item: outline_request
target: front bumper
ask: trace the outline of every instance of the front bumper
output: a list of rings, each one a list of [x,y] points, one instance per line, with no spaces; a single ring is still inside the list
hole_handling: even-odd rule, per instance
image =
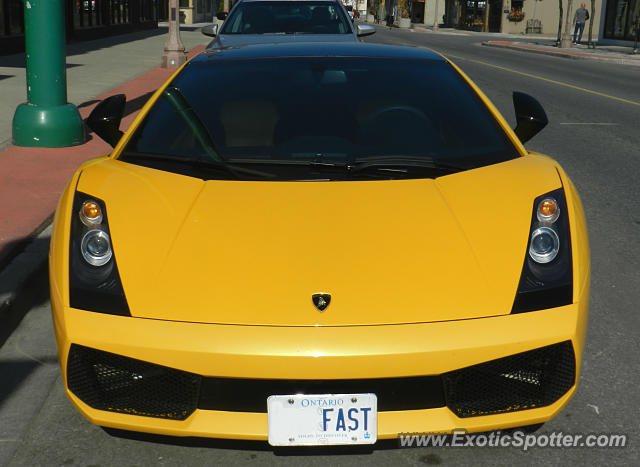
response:
[[[52,302],[59,357],[68,397],[91,422],[102,426],[168,435],[267,440],[267,413],[196,409],[182,421],[101,410],[91,407],[76,396],[67,385],[67,361],[71,345],[75,344],[207,377],[228,378],[316,380],[394,378],[444,374],[455,370],[566,341],[570,342],[575,354],[575,382],[578,378],[585,331],[588,304],[586,298],[572,305],[542,311],[482,319],[406,325],[347,327],[275,327],[219,325],[163,321],[108,315],[63,307],[52,287]],[[447,407],[410,410],[381,411],[378,415],[378,439],[396,438],[400,432],[451,432],[458,429],[474,432],[508,428],[545,422],[554,417],[570,399],[576,388],[575,383],[563,396],[547,406],[488,415],[460,417]]]

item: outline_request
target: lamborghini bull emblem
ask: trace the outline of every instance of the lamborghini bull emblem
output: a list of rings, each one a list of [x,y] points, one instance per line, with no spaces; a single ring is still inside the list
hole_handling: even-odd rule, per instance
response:
[[[324,293],[317,293],[312,295],[312,300],[315,307],[322,313],[329,305],[331,300],[331,295]]]

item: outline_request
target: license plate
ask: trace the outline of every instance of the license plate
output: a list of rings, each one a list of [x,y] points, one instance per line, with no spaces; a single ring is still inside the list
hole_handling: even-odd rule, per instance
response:
[[[331,445],[343,445],[374,444],[377,438],[377,398],[375,394],[347,394],[299,395],[272,395],[267,398],[268,414],[268,441],[272,446]]]

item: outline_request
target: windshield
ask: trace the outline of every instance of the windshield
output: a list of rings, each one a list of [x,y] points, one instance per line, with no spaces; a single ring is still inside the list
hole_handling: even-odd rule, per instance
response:
[[[286,1],[276,1],[244,2],[232,11],[230,18],[224,24],[221,34],[256,34],[281,33],[332,34],[350,34],[352,31],[343,13],[336,3],[319,1],[315,2],[305,0],[304,2]]]
[[[422,178],[444,175],[433,168],[440,165],[450,171],[469,169],[500,162],[517,157],[518,153],[492,115],[476,94],[448,63],[437,61],[341,57],[288,58],[191,62],[175,79],[155,104],[129,141],[120,159],[149,166],[154,157],[171,156],[171,162],[151,166],[176,172],[174,161],[181,159],[222,161],[235,166],[253,164],[251,168],[270,174],[269,180],[348,179],[346,168],[352,169],[354,163],[369,162],[348,173],[370,178]],[[195,166],[185,173],[203,178],[230,178],[228,171],[206,172]],[[143,162],[135,155],[146,155]]]

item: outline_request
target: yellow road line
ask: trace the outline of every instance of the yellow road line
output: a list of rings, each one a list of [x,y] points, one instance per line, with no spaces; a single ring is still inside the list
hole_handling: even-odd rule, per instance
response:
[[[577,86],[562,82],[527,73],[512,69],[477,60],[456,56],[444,54],[444,56],[452,59],[468,61],[490,67],[535,79],[566,87],[602,97],[633,105],[640,106],[640,103],[626,99],[591,90]]]

